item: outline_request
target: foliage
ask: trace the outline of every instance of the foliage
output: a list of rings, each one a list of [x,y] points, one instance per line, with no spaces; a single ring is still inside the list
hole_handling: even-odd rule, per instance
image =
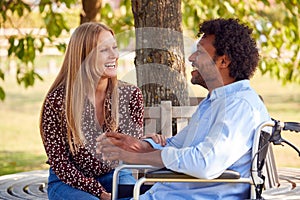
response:
[[[269,73],[272,77],[275,77],[284,83],[291,82],[295,82],[300,83],[300,41],[299,37],[300,33],[300,19],[299,15],[300,5],[300,0],[251,0],[247,1],[225,0],[182,0],[182,9],[183,23],[186,29],[192,30],[196,35],[199,23],[204,20],[213,18],[222,17],[226,18],[233,17],[238,18],[254,29],[254,35],[258,42],[261,53],[261,58],[260,69],[263,74]],[[37,52],[43,52],[46,43],[55,44],[59,50],[64,51],[66,47],[65,43],[58,42],[58,38],[65,32],[69,32],[71,27],[65,18],[67,12],[71,12],[75,7],[78,11],[81,1],[77,0],[41,0],[35,5],[29,5],[20,0],[4,0],[0,2],[0,28],[6,28],[8,23],[13,28],[18,29],[21,25],[16,25],[13,23],[15,18],[25,18],[38,7],[38,11],[42,19],[41,30],[46,29],[46,34],[23,33],[19,30],[19,34],[14,35],[7,38],[10,46],[8,52],[9,57],[16,56],[23,64],[17,66],[17,82],[27,87],[32,86],[35,82],[36,78],[42,80],[42,77],[35,72],[34,62]],[[121,33],[121,44],[127,45],[132,35],[133,25],[134,22],[131,10],[131,0],[121,0],[119,9],[115,10],[108,4],[103,5],[100,12],[101,18],[101,22],[105,23],[112,27],[116,33]],[[2,101],[5,97],[4,91],[0,84],[0,98]],[[5,76],[4,69],[0,68],[0,79],[5,80]],[[63,15],[60,10],[65,7]]]
[[[64,32],[70,32],[70,27],[66,21],[66,14],[61,14],[61,8],[65,11],[72,12],[72,9],[77,8],[80,2],[77,0],[56,0],[55,3],[51,0],[42,0],[36,5],[29,5],[20,0],[5,0],[0,2],[1,11],[0,12],[0,28],[5,28],[9,27],[18,30],[18,34],[10,36],[7,39],[9,43],[8,56],[10,57],[14,56],[22,62],[17,67],[17,82],[24,85],[26,87],[33,86],[36,79],[42,80],[42,77],[35,71],[34,62],[36,58],[36,52],[43,52],[46,42],[55,45],[59,51],[64,52],[66,48],[66,44],[63,42],[59,42],[58,38],[61,37]],[[101,22],[108,24],[113,28],[115,32],[120,32],[134,28],[133,27],[133,19],[131,11],[131,5],[130,0],[122,0],[118,11],[113,10],[109,4],[102,5],[101,14]],[[34,13],[37,7],[41,18],[42,18],[42,23],[40,27],[40,34],[29,32],[24,33],[19,29],[24,25],[15,23],[16,19],[23,19],[29,16],[32,12]],[[5,92],[0,84],[0,100],[4,100],[5,96]],[[4,69],[0,68],[0,79],[5,80],[5,74]],[[131,38],[129,37],[124,37],[123,33],[122,37],[123,44],[127,45],[129,41],[123,38]],[[46,30],[46,34],[42,33],[44,28]]]
[[[46,28],[47,34],[45,35],[42,34],[36,35],[31,32],[23,34],[15,25],[12,20],[12,16],[16,16],[20,18],[25,17],[32,11],[34,7],[32,7],[25,3],[21,0],[6,0],[0,2],[1,10],[1,22],[0,24],[1,28],[5,28],[4,26],[5,22],[9,21],[12,27],[19,30],[19,34],[8,36],[9,47],[8,52],[8,56],[15,56],[23,63],[17,66],[17,72],[16,77],[19,84],[23,83],[25,87],[28,87],[34,85],[36,78],[42,80],[42,77],[38,74],[36,72],[34,68],[34,62],[36,55],[36,51],[42,52],[45,44],[45,40],[53,42],[55,38],[58,38],[64,30],[69,31],[62,14],[56,11],[51,0],[41,0],[38,5],[40,14],[42,12],[42,18],[44,22],[44,27],[41,28]],[[63,3],[68,8],[77,1],[74,0],[64,0]],[[4,100],[5,96],[4,89],[0,87],[0,99]],[[3,74],[2,80],[4,80],[4,70],[0,68],[0,74]],[[56,2],[57,6],[63,2],[58,0]],[[62,45],[57,45],[60,47]]]
[[[299,15],[300,7],[300,0],[277,0],[273,1],[263,0],[235,1],[237,0],[212,0],[208,1],[188,0],[182,0],[183,4],[182,8],[184,25],[196,33],[198,28],[197,25],[204,20],[220,17],[229,18],[238,18],[242,21],[248,23],[248,26],[254,29],[254,35],[260,48],[261,60],[259,68],[263,74],[269,73],[271,76],[281,80],[284,84],[288,82],[295,82],[300,83],[300,41],[299,37],[300,33],[300,19]]]

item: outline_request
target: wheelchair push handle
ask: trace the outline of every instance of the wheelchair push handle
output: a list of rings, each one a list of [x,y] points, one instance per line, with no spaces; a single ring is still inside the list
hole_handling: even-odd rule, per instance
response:
[[[294,145],[288,141],[283,138],[282,139],[281,132],[282,130],[291,131],[300,132],[300,123],[296,122],[281,122],[277,120],[273,119],[271,120],[273,120],[275,124],[271,138],[268,140],[271,142],[275,145],[282,145],[283,142],[291,147],[298,153],[298,154],[300,158],[300,150]]]
[[[293,131],[298,132],[300,132],[300,123],[296,122],[284,122],[284,125],[283,130]]]

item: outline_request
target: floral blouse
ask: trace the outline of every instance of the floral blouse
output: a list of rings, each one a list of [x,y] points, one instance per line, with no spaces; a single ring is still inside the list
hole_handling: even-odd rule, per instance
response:
[[[95,113],[95,109],[92,103],[87,100],[86,99],[83,117],[82,129],[88,142],[74,155],[70,152],[66,131],[67,132],[66,124],[64,99],[65,97],[65,87],[61,87],[48,94],[46,99],[42,114],[42,126],[44,137],[44,145],[48,160],[47,162],[60,180],[74,187],[92,194],[100,198],[101,193],[105,190],[96,179],[98,177],[111,171],[117,164],[117,162],[103,161],[100,156],[95,154],[96,144],[96,138],[102,133],[106,131],[105,128],[101,128],[98,123]],[[143,135],[143,119],[144,111],[142,94],[139,88],[133,85],[119,81],[119,125],[118,132],[130,135],[139,138]],[[110,108],[111,104],[111,99],[105,99],[105,106]]]

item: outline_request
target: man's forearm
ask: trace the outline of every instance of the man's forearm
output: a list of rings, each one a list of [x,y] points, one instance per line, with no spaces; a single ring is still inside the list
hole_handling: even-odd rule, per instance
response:
[[[139,153],[135,153],[131,152],[124,156],[122,160],[128,163],[134,164],[138,164],[151,165],[158,167],[164,167],[164,165],[161,156],[161,150],[156,150],[152,148],[152,150],[151,152]]]

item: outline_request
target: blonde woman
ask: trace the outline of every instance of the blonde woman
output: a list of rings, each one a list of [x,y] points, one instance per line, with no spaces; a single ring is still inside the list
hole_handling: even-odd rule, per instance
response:
[[[135,86],[117,80],[117,71],[119,54],[113,31],[105,25],[93,22],[80,25],[71,36],[61,69],[46,96],[41,111],[40,132],[48,159],[49,169],[48,197],[55,200],[64,199],[110,199],[113,169],[118,163],[114,161],[103,161],[100,156],[95,154],[96,146],[96,138],[106,132],[117,132],[130,135],[139,139],[143,134],[143,101],[141,91]],[[135,181],[130,173],[123,171],[120,181],[124,184],[129,184]]]

